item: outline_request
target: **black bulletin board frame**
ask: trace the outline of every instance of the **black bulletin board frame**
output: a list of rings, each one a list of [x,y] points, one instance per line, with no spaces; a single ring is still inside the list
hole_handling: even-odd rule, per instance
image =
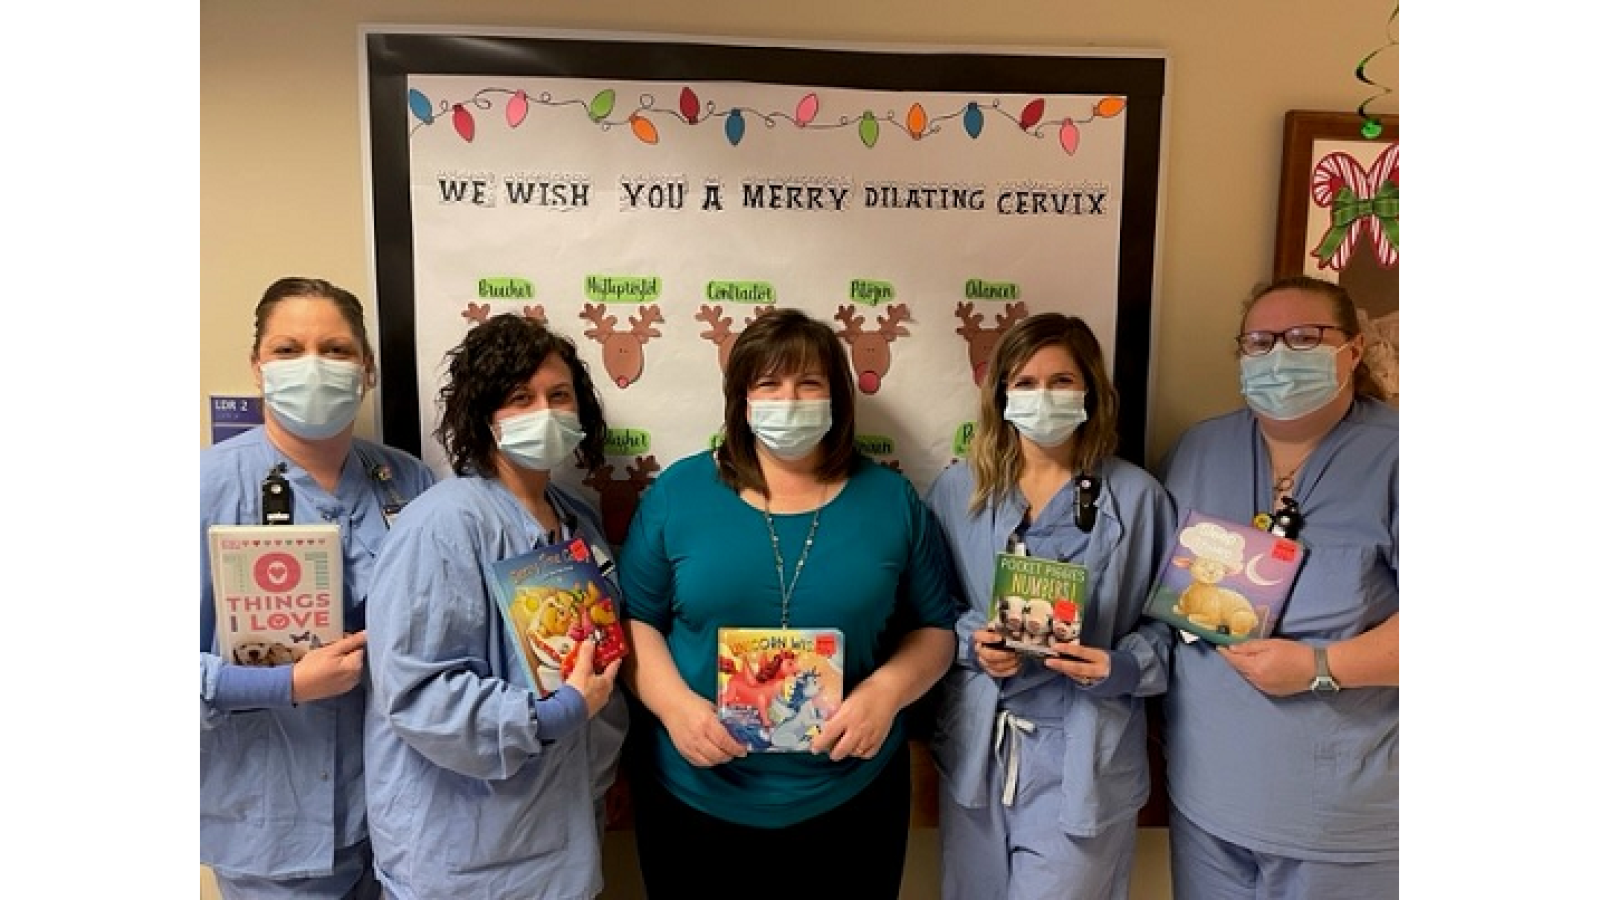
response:
[[[580,77],[638,80],[737,81],[864,89],[971,92],[1107,94],[1128,97],[1116,321],[1114,378],[1121,400],[1119,455],[1143,465],[1146,450],[1153,294],[1167,60],[1159,53],[1086,55],[1075,52],[924,51],[909,47],[870,50],[703,42],[664,36],[591,37],[392,31],[368,27],[363,34],[368,115],[375,274],[380,327],[381,390],[380,429],[384,441],[420,454],[422,444],[416,362],[414,254],[410,203],[407,78],[419,74]]]

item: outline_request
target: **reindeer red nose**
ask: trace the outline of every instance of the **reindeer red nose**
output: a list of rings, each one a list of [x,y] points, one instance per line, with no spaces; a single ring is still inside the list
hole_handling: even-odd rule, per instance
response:
[[[614,379],[619,388],[624,389],[628,387],[631,382],[630,379],[625,376],[619,376]]]
[[[977,363],[973,367],[974,382],[981,386],[985,375],[988,363],[986,361]]]
[[[879,389],[881,381],[879,374],[873,371],[865,371],[859,374],[858,384],[861,391],[866,394],[875,394]]]

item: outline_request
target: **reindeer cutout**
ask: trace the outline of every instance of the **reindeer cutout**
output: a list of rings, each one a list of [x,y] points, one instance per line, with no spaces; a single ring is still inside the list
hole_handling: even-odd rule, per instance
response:
[[[613,466],[606,462],[586,473],[582,483],[598,492],[603,529],[608,542],[619,547],[623,542],[642,493],[654,479],[654,473],[659,472],[660,467],[653,455],[635,458],[637,464],[626,467],[628,478],[624,480],[612,479]]]
[[[886,315],[878,317],[879,328],[876,332],[862,331],[864,317],[856,314],[852,305],[840,305],[835,317],[846,326],[837,334],[851,347],[851,360],[857,376],[859,390],[868,395],[877,393],[890,368],[891,352],[889,345],[897,336],[909,335],[909,331],[898,323],[910,320],[909,306],[905,304],[892,304],[886,308]]]
[[[657,305],[640,306],[640,315],[628,318],[632,330],[625,332],[615,331],[616,317],[605,315],[606,305],[585,303],[581,317],[594,323],[597,327],[585,330],[584,335],[592,338],[601,344],[603,365],[608,375],[619,388],[626,389],[640,379],[644,365],[643,345],[653,337],[660,337],[660,332],[649,325],[665,321]]]
[[[981,385],[994,349],[1004,332],[1029,315],[1024,302],[1008,303],[1003,314],[997,315],[995,326],[991,329],[982,328],[983,313],[974,313],[974,303],[962,302],[956,305],[955,314],[964,323],[955,332],[967,340],[969,363],[971,367],[975,384]]]
[[[700,336],[714,343],[718,349],[719,369],[725,372],[729,354],[738,334],[731,329],[732,319],[722,316],[722,307],[715,305],[702,305],[699,311],[694,318],[711,326],[711,330],[701,332]],[[746,328],[760,317],[772,311],[776,307],[769,305],[754,307],[754,314],[745,319]]]
[[[471,323],[469,327],[485,323],[492,314],[490,305],[486,303],[481,304],[469,301],[460,315]],[[525,306],[522,311],[523,317],[537,321],[543,324],[549,324],[542,305]]]

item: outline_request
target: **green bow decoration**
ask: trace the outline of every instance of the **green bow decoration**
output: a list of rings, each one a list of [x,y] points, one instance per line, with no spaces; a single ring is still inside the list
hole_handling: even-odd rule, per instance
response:
[[[1398,250],[1399,212],[1399,186],[1393,181],[1385,181],[1374,197],[1367,199],[1359,198],[1349,186],[1341,187],[1330,206],[1330,225],[1314,254],[1325,266],[1346,241],[1353,238],[1350,229],[1363,218],[1373,217],[1383,236],[1391,246]]]

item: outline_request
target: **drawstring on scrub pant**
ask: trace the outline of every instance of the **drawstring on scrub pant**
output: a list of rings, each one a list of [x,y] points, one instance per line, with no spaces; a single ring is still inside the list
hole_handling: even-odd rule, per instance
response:
[[[993,752],[1004,767],[1005,777],[1002,799],[1003,805],[1009,807],[1014,803],[1019,775],[1022,736],[1034,733],[1036,724],[1007,710],[1002,709],[997,717]]]

